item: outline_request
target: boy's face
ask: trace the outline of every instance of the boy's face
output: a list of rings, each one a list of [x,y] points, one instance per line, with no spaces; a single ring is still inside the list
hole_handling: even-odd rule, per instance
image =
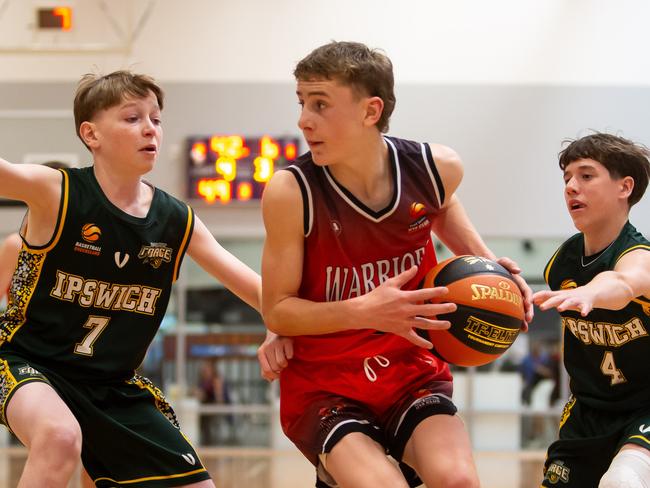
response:
[[[311,151],[314,162],[320,165],[334,164],[343,160],[349,155],[359,150],[360,139],[366,130],[374,125],[368,121],[367,108],[369,97],[360,96],[354,89],[335,80],[316,79],[307,81],[298,81],[296,91],[301,109],[298,124]]]
[[[144,98],[125,98],[119,104],[98,112],[89,123],[91,124],[93,137],[88,144],[96,159],[100,158],[108,162],[113,170],[121,173],[142,175],[151,170],[158,156],[162,140],[161,112],[154,94],[150,91],[148,96]]]
[[[625,190],[625,178],[613,178],[605,166],[593,159],[579,159],[568,164],[564,170],[565,192],[565,200],[570,215],[577,229],[583,232],[593,229],[598,229],[601,222],[606,221],[619,211],[628,211],[627,198],[629,192]]]

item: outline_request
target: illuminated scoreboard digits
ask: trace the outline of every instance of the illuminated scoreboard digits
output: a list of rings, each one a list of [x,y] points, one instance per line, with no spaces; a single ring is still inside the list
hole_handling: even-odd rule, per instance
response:
[[[72,8],[65,6],[57,6],[59,7],[43,8],[39,8],[36,10],[37,22],[38,29],[54,29],[66,31],[72,30]]]
[[[189,199],[201,199],[211,204],[216,203],[225,204],[259,200],[266,185],[276,170],[286,166],[296,159],[298,153],[299,137],[282,137],[274,138],[266,135],[259,137],[246,137],[238,135],[214,135],[207,137],[189,137],[188,142],[188,153]]]

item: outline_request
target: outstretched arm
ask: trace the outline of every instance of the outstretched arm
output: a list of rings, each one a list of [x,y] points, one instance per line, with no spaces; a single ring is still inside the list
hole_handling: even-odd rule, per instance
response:
[[[599,308],[613,310],[619,310],[623,308],[633,299],[640,296],[650,297],[650,252],[643,250],[635,250],[627,254],[620,259],[613,270],[599,273],[586,285],[572,289],[555,291],[541,291],[534,294],[534,301],[543,311],[554,307],[559,311],[574,310],[580,312],[582,316],[586,316],[593,308]]]
[[[522,293],[525,312],[525,322],[522,329],[527,331],[527,324],[533,319],[532,291],[521,275],[521,270],[515,261],[507,257],[497,258],[484,242],[469,218],[459,198],[455,193],[463,177],[463,167],[459,155],[450,148],[440,145],[432,144],[431,147],[436,166],[442,179],[447,197],[433,224],[433,231],[448,248],[456,255],[468,254],[482,256],[496,261],[507,269],[512,275]]]
[[[215,277],[226,287],[258,311],[261,311],[261,280],[258,274],[221,246],[198,217],[196,217],[194,231],[187,252],[200,266]],[[270,381],[279,377],[279,373],[288,363],[293,354],[292,339],[279,337],[268,331],[266,339],[258,350],[258,359],[260,364],[262,377]]]
[[[221,246],[199,218],[195,217],[194,230],[186,253],[204,269],[240,298],[258,311],[261,311],[261,280],[259,275],[236,257]]]
[[[300,298],[298,294],[302,279],[304,245],[302,199],[298,185],[293,175],[287,171],[279,171],[273,178],[265,190],[263,198],[263,213],[266,232],[262,266],[263,286],[263,313],[267,326],[271,331],[283,336],[323,334],[352,329],[374,329],[397,334],[422,347],[431,347],[430,342],[417,335],[412,328],[441,329],[450,327],[448,322],[422,318],[451,312],[456,308],[454,304],[428,304],[424,302],[444,295],[448,291],[442,287],[404,292],[401,287],[414,277],[417,271],[416,266],[386,281],[367,294],[345,300],[329,302],[317,302]]]

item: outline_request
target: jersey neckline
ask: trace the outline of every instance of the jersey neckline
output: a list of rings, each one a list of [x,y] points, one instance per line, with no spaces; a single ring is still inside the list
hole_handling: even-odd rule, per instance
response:
[[[394,212],[398,205],[401,194],[401,174],[398,153],[393,143],[386,137],[384,137],[388,147],[389,163],[393,179],[392,197],[386,206],[382,209],[376,211],[370,208],[346,188],[336,180],[327,166],[323,166],[322,169],[327,179],[335,191],[356,211],[372,221],[378,222],[388,217]]]
[[[152,188],[153,192],[153,196],[149,208],[145,217],[137,217],[125,212],[111,202],[105,194],[96,178],[94,171],[94,166],[90,166],[89,169],[90,179],[92,188],[107,210],[119,218],[126,221],[131,224],[141,226],[145,226],[149,225],[154,221],[152,208],[153,209],[159,197],[159,192],[157,188],[146,181],[142,180],[143,183]]]

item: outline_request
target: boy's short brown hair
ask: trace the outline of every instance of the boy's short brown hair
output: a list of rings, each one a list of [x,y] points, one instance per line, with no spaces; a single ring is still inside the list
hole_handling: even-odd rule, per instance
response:
[[[148,96],[150,91],[154,93],[161,111],[163,107],[164,94],[153,78],[146,75],[136,74],[126,70],[119,70],[106,75],[88,74],[84,75],[79,82],[75,95],[73,109],[74,113],[76,133],[82,139],[79,131],[82,123],[90,120],[100,111],[119,104],[126,98],[130,97],[137,98],[144,98]]]
[[[559,153],[559,166],[563,171],[571,163],[581,159],[590,159],[598,162],[604,166],[613,178],[623,178],[630,175],[634,181],[634,188],[628,199],[628,204],[630,208],[643,197],[650,178],[650,163],[648,159],[650,155],[648,148],[622,137],[598,132],[573,141],[564,141],[570,144]]]
[[[339,42],[333,41],[314,50],[297,64],[293,74],[298,81],[309,81],[315,79],[337,80],[356,89],[364,96],[376,96],[382,99],[384,103],[382,115],[377,124],[378,129],[382,132],[388,131],[390,118],[395,106],[393,66],[389,58],[379,50],[371,49],[362,43],[352,42]]]

